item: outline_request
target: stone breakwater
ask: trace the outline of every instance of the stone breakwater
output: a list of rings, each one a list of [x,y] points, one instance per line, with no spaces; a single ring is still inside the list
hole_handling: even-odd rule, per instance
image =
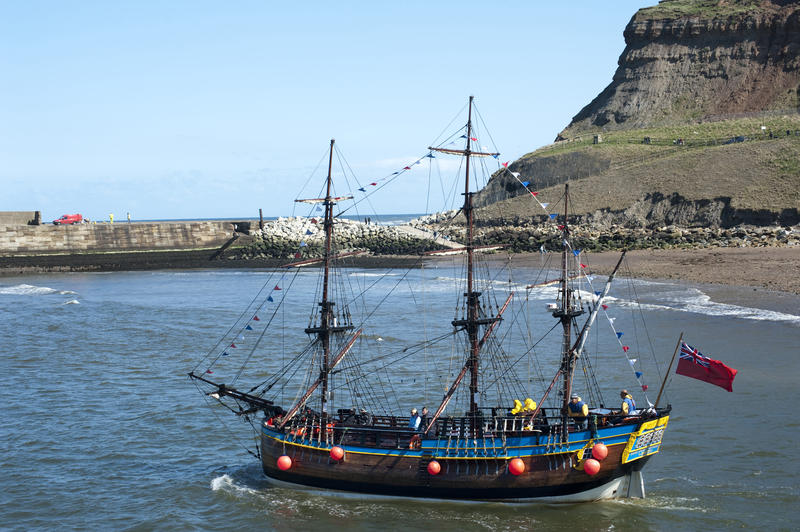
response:
[[[575,247],[589,251],[601,251],[627,249],[658,249],[726,247],[763,247],[800,246],[800,226],[790,227],[773,226],[765,227],[743,225],[731,228],[680,227],[672,225],[653,228],[631,227],[613,224],[594,225],[585,223],[571,226],[571,233]],[[337,220],[335,228],[337,252],[364,251],[371,255],[415,255],[428,251],[461,246],[465,236],[462,216],[460,225],[455,211],[421,217],[402,226],[383,226],[348,220]],[[264,258],[303,259],[321,256],[324,245],[323,220],[295,217],[281,219],[266,223],[263,229],[252,231],[224,254],[228,259],[255,259]],[[554,224],[515,220],[507,220],[500,224],[487,224],[476,228],[476,240],[479,245],[503,245],[505,250],[516,253],[559,250],[561,245],[560,230]]]
[[[231,246],[224,256],[230,259],[247,259],[270,258],[301,259],[321,256],[324,248],[324,227],[322,218],[288,217],[266,222],[263,228],[250,231],[247,237],[240,238],[238,243]],[[376,225],[345,219],[335,219],[335,252],[364,251],[373,255],[414,255],[443,247],[441,243],[434,241],[435,235],[430,231],[420,228]]]

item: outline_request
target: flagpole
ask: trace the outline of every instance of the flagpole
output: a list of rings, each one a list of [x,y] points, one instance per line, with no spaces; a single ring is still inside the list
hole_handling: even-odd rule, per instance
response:
[[[670,374],[672,365],[673,365],[675,358],[680,347],[682,341],[683,331],[681,333],[671,360],[670,364],[666,373],[660,389],[654,407],[657,409],[660,399],[668,378]]]

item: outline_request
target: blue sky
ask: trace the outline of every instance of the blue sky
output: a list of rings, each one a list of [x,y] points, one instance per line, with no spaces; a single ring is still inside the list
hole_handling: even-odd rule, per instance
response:
[[[271,2],[29,0],[0,2],[0,210],[41,210],[46,221],[73,211],[97,220],[130,212],[134,219],[238,217],[291,215],[292,202],[327,150],[331,137],[361,184],[375,181],[419,158],[472,95],[502,160],[512,160],[552,141],[557,133],[610,82],[624,45],[622,31],[637,9],[655,4],[655,0],[575,1],[443,2]],[[392,183],[382,199],[377,193],[362,212],[403,213],[426,211],[427,171],[415,170]]]

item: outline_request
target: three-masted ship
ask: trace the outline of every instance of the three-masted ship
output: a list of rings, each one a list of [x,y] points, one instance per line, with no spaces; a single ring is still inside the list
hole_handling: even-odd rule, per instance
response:
[[[353,300],[335,301],[332,276],[344,253],[336,250],[336,204],[351,198],[335,196],[332,186],[334,144],[332,140],[324,196],[304,201],[324,208],[320,220],[324,237],[321,257],[289,264],[288,269],[317,262],[321,276],[319,294],[305,333],[309,338],[293,360],[307,360],[306,377],[293,382],[300,389],[281,402],[275,388],[289,384],[287,363],[278,373],[284,375],[249,387],[221,384],[209,368],[222,359],[219,355],[189,374],[207,396],[228,407],[234,414],[254,422],[261,444],[257,450],[266,476],[279,483],[368,494],[446,499],[512,501],[525,500],[576,501],[645,496],[641,470],[650,457],[659,451],[671,408],[650,404],[642,410],[625,412],[592,403],[583,411],[570,405],[575,390],[574,377],[585,350],[590,329],[602,308],[617,269],[591,298],[582,297],[573,284],[578,275],[573,272],[574,253],[570,245],[567,187],[558,226],[562,243],[556,302],[547,308],[561,330],[559,363],[539,394],[522,386],[523,393],[539,399],[513,408],[509,397],[486,398],[482,379],[489,370],[484,351],[504,340],[498,333],[503,327],[504,315],[515,294],[511,291],[502,303],[486,302],[492,283],[478,278],[476,263],[480,250],[474,238],[475,227],[471,167],[474,158],[497,156],[492,152],[474,147],[473,101],[470,97],[464,148],[430,147],[430,154],[449,154],[463,158],[464,177],[462,214],[465,222],[463,284],[459,314],[445,327],[461,348],[461,361],[437,406],[416,425],[405,412],[376,412],[355,403],[368,401],[363,394],[346,396],[347,404],[335,403],[331,381],[344,371],[344,362],[368,326],[366,319],[359,322],[350,311]],[[494,367],[494,381],[514,373]],[[352,380],[371,379],[369,370]],[[457,393],[463,406],[458,409],[452,402]]]

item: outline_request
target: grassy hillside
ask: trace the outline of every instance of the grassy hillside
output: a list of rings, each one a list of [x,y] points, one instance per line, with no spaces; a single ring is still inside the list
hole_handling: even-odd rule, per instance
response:
[[[545,157],[572,152],[588,157],[611,160],[610,166],[606,171],[580,179],[571,179],[572,213],[590,213],[603,209],[622,210],[649,194],[671,195],[676,192],[688,200],[707,200],[720,197],[731,198],[730,206],[739,209],[767,209],[778,212],[784,209],[800,209],[800,115],[741,119],[669,127],[619,131],[602,134],[602,142],[595,145],[591,134],[554,144],[527,155],[521,159]],[[497,215],[526,217],[543,213],[530,196],[520,196],[486,207],[488,211]],[[564,192],[561,184],[539,190],[540,201],[556,203]],[[535,183],[538,176],[525,176]],[[649,145],[643,142],[649,136]]]

